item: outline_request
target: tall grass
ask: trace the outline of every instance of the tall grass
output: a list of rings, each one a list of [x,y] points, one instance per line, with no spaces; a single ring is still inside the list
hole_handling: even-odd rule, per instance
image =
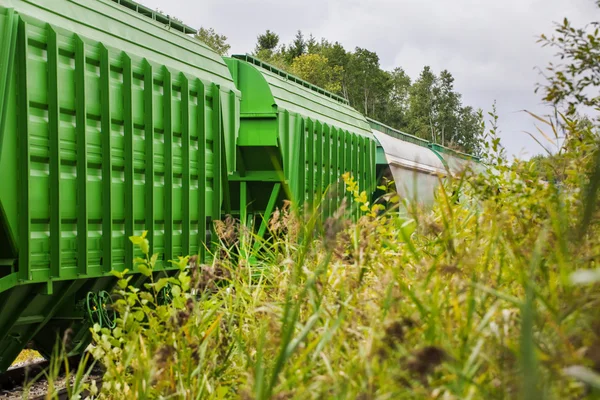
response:
[[[487,170],[481,174],[468,173],[446,180],[438,190],[435,204],[428,208],[402,201],[392,192],[376,205],[370,204],[350,175],[342,178],[353,201],[325,219],[319,209],[297,212],[285,207],[270,220],[268,238],[261,240],[231,218],[217,224],[220,242],[208,265],[191,256],[174,261],[182,269],[177,278],[153,280],[143,292],[129,286],[127,275],[119,275],[117,326],[112,330],[95,326],[92,355],[107,368],[99,398],[272,399],[415,399],[553,399],[598,398],[600,362],[599,221],[594,207],[589,215],[590,181],[598,139],[597,128],[569,124],[570,134],[560,165],[542,166],[525,161],[507,162],[492,125],[487,142]],[[165,305],[158,301],[158,293],[169,285],[173,300]],[[141,270],[150,276],[156,259],[148,253]],[[142,235],[131,240],[143,249],[148,247]],[[358,220],[347,219],[358,208],[361,214]]]

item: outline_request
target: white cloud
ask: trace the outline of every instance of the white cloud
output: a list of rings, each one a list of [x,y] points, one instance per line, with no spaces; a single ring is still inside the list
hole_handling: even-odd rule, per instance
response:
[[[553,32],[553,23],[567,17],[579,25],[598,19],[598,10],[593,0],[453,0],[371,0],[367,1],[349,0],[232,0],[172,0],[166,3],[160,0],[139,0],[144,4],[183,19],[188,25],[210,27],[227,36],[233,53],[245,53],[254,50],[257,35],[268,29],[279,34],[283,43],[289,43],[299,29],[318,38],[324,37],[331,41],[339,41],[349,50],[359,46],[378,53],[383,68],[387,69],[402,66],[415,80],[424,65],[430,65],[436,73],[447,68],[454,76],[456,89],[463,94],[464,103],[490,111],[493,100],[497,101],[503,142],[510,154],[519,154],[524,147],[529,156],[542,151],[538,144],[521,131],[535,131],[532,118],[517,111],[527,109],[539,113],[547,111],[541,104],[541,96],[534,93],[535,84],[541,81],[541,75],[533,68],[546,66],[552,55],[552,50],[543,48],[536,41],[540,34]]]

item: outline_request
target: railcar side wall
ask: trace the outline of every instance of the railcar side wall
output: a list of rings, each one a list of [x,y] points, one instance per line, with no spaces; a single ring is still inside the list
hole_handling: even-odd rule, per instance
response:
[[[132,260],[140,255],[128,238],[147,230],[151,253],[159,253],[158,271],[175,269],[168,261],[181,256],[202,253],[211,235],[212,221],[221,218],[227,173],[235,167],[235,146],[239,125],[239,94],[222,59],[200,43],[107,0],[41,0],[37,2],[6,0],[11,7],[0,7],[0,32],[11,32],[0,37],[0,187],[0,371],[5,370],[23,347],[31,340],[46,354],[57,336],[71,326],[77,339],[72,351],[81,351],[87,340],[87,317],[82,306],[87,294],[112,289],[115,282],[111,270],[137,272]],[[137,275],[131,284],[142,287],[145,276]]]

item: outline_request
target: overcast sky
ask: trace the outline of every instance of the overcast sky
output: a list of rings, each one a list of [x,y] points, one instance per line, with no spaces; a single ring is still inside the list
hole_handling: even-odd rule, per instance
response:
[[[600,20],[600,16],[593,0],[362,0],[140,0],[142,4],[154,9],[159,8],[168,14],[179,18],[192,27],[210,27],[227,36],[231,49],[230,54],[251,53],[256,43],[256,37],[267,29],[280,34],[281,43],[290,43],[297,30],[302,30],[304,34],[341,42],[348,51],[361,46],[379,54],[382,68],[389,70],[401,66],[415,80],[425,64],[431,66],[436,74],[447,68],[455,78],[455,89],[463,95],[463,104],[489,111],[496,99],[502,140],[509,154],[527,158],[544,150],[523,131],[535,132],[534,120],[520,111],[525,109],[542,114],[549,111],[541,105],[541,94],[534,94],[535,84],[543,81],[535,67],[545,67],[554,55],[554,49],[544,48],[536,41],[542,33],[551,34],[554,28],[553,23],[567,17],[579,26],[594,20]]]

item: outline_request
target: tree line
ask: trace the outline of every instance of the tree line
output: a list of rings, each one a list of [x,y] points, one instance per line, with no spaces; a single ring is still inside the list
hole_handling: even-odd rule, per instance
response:
[[[299,30],[291,43],[282,43],[277,33],[268,30],[258,36],[256,46],[250,54],[274,66],[347,99],[352,107],[369,117],[407,133],[472,154],[480,154],[479,139],[482,133],[483,112],[463,104],[461,94],[454,89],[454,78],[449,70],[443,70],[437,74],[429,66],[425,66],[415,81],[400,66],[390,71],[382,69],[378,54],[365,48],[346,49],[342,44],[325,39],[317,40],[312,34],[307,37]],[[214,30],[201,28],[196,37],[224,56],[228,51],[227,37],[217,34]]]

